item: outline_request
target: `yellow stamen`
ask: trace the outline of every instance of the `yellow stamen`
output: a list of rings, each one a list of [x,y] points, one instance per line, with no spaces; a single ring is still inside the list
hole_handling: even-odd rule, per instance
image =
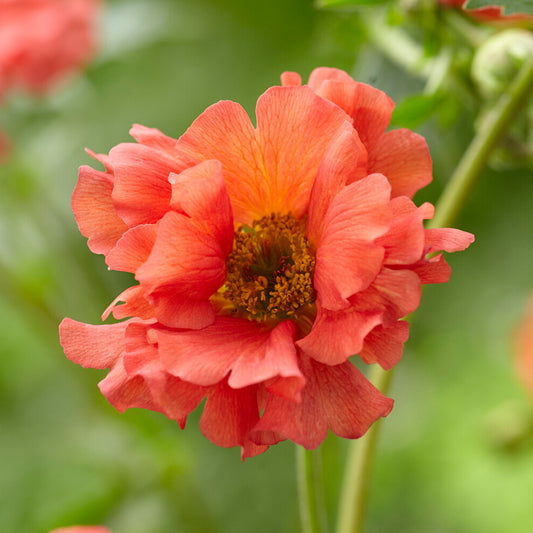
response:
[[[315,260],[309,241],[305,237],[303,222],[297,220],[291,215],[273,214],[253,222],[250,226],[240,226],[235,233],[233,250],[227,261],[227,273],[226,282],[218,296],[226,302],[225,310],[232,309],[232,314],[258,321],[277,320],[296,318],[301,314],[307,314],[314,301],[313,275]]]

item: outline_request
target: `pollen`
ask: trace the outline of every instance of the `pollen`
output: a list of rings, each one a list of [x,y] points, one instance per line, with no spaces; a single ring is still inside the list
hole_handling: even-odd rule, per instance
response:
[[[291,214],[286,215],[272,214],[255,221],[250,225],[241,225],[235,233],[233,251],[229,256],[226,265],[227,273],[226,282],[222,290],[223,298],[233,307],[233,314],[257,321],[280,320],[297,317],[313,304],[315,297],[313,285],[313,276],[315,260],[311,245],[305,236],[303,222],[295,219]]]

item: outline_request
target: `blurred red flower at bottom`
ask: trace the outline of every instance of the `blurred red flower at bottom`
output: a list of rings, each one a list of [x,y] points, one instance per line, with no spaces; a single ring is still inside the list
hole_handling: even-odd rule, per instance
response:
[[[71,526],[69,527],[61,528],[50,531],[50,533],[112,533],[110,530],[102,526]]]
[[[438,0],[441,5],[453,7],[462,8],[463,10],[474,18],[482,22],[508,22],[512,23],[527,20],[533,20],[533,16],[525,13],[516,13],[507,15],[503,14],[503,7],[497,5],[473,9],[468,9],[464,6],[468,0]]]

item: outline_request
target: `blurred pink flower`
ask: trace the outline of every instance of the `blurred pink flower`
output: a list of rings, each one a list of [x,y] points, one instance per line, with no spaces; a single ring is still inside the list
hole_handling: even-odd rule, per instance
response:
[[[533,22],[533,16],[529,14],[517,13],[507,15],[503,14],[503,7],[498,5],[497,5],[474,9],[468,9],[463,7],[467,0],[438,0],[440,4],[447,6],[461,8],[474,18],[482,22],[503,23],[512,23],[529,20]]]
[[[155,130],[135,125],[130,132],[137,142],[120,144],[107,155],[92,155],[106,167],[104,172],[82,165],[71,208],[92,252],[104,254],[110,269],[132,272],[139,283],[122,292],[104,314],[128,321],[96,326],[65,319],[60,326],[61,341],[67,357],[81,366],[112,369],[99,387],[115,408],[141,407],[162,412],[183,426],[189,413],[207,396],[200,425],[205,436],[219,446],[241,446],[243,457],[255,455],[285,438],[312,449],[319,445],[329,430],[345,438],[359,438],[377,418],[388,415],[393,405],[348,360],[355,354],[388,370],[400,360],[409,325],[400,319],[418,308],[422,284],[447,282],[451,271],[439,251],[461,251],[473,241],[473,235],[454,229],[424,229],[423,220],[433,217],[433,205],[426,203],[417,208],[409,197],[431,180],[431,161],[424,138],[404,129],[385,133],[394,104],[383,92],[355,81],[341,70],[320,68],[312,73],[308,85],[301,86],[298,74],[284,73],[282,87],[271,87],[257,100],[255,128],[241,105],[226,100],[209,107],[177,141]]]
[[[11,88],[23,88],[31,92],[40,93],[45,91],[68,74],[82,67],[94,55],[96,38],[94,26],[100,0],[0,0],[0,96]]]
[[[54,529],[48,533],[112,533],[110,530],[102,526],[71,526],[69,527]]]

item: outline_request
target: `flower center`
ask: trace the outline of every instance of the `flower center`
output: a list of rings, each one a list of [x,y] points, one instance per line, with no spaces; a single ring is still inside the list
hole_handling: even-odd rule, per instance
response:
[[[291,215],[271,214],[247,226],[241,225],[235,233],[233,250],[226,263],[227,275],[223,295],[225,299],[233,304],[235,312],[252,320],[263,321],[271,319],[280,319],[295,318],[314,302],[313,275],[315,259],[301,223]]]

